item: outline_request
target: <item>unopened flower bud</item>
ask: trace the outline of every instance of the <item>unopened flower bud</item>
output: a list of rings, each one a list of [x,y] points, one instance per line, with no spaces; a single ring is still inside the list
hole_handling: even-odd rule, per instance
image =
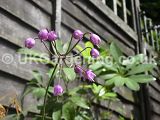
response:
[[[63,89],[61,85],[58,84],[54,86],[54,95],[57,96],[61,95],[63,93]]]
[[[99,45],[101,41],[100,37],[98,35],[91,33],[90,39],[93,44],[95,45]]]
[[[97,58],[99,55],[99,51],[96,49],[94,48],[93,47],[90,53],[90,54],[93,58]]]
[[[78,39],[78,40],[82,39],[83,35],[83,32],[79,30],[75,30],[73,33],[73,38]]]
[[[44,29],[40,30],[40,32],[38,34],[39,39],[42,40],[47,40],[48,38],[48,33],[47,29]]]
[[[77,65],[75,65],[74,70],[76,74],[77,72],[80,76],[82,74],[83,70],[83,68],[81,66]]]
[[[25,41],[25,47],[29,48],[29,49],[33,47],[34,47],[35,43],[35,40],[32,38],[27,38]]]
[[[55,31],[50,31],[48,34],[48,40],[51,41],[55,41],[58,37]]]

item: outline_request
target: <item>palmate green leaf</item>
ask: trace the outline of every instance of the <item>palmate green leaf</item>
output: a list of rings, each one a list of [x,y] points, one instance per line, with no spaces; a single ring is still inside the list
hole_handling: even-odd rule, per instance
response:
[[[119,59],[121,55],[122,56],[123,55],[121,51],[113,41],[110,46],[110,52],[116,62],[119,63]]]
[[[62,115],[61,119],[68,120],[74,120],[75,116],[75,107],[73,103],[69,102],[68,102],[64,104],[63,103],[62,111]],[[54,120],[55,120],[55,119],[54,118]]]
[[[134,67],[126,74],[129,75],[133,75],[139,73],[148,72],[146,71],[150,71],[156,66],[153,64],[141,64],[139,65]]]
[[[69,81],[73,81],[76,77],[76,75],[73,68],[63,68],[63,72],[64,72]]]
[[[135,82],[142,83],[147,83],[155,80],[155,78],[151,75],[147,75],[144,74],[140,75],[133,75],[129,77],[131,79],[135,81]]]
[[[126,83],[125,83],[128,88],[135,91],[138,91],[140,88],[139,84],[135,81],[131,79],[128,78],[126,81]]]
[[[77,96],[74,96],[70,97],[70,100],[76,105],[85,109],[89,109],[89,107],[86,101],[83,97]]]

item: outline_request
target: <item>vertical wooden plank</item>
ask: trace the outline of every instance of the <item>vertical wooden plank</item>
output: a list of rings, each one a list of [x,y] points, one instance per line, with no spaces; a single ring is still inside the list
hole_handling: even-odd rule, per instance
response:
[[[106,4],[106,0],[102,0],[103,3]]]
[[[126,0],[122,0],[123,13],[123,18],[125,23],[127,23],[127,17],[126,4]]]
[[[147,18],[144,14],[143,18],[144,24],[144,28],[145,34],[146,42],[149,42],[148,29],[147,22]]]
[[[153,20],[149,19],[149,23],[150,31],[150,37],[151,35],[150,39],[151,38],[150,42],[151,40],[151,44],[153,48],[154,50],[155,48],[155,43],[154,36],[152,28],[153,26],[152,21]]]
[[[159,39],[157,27],[155,26],[154,30],[156,35],[156,51],[159,51]]]
[[[52,28],[55,30],[59,37],[61,36],[61,9],[62,7],[61,6],[62,0],[52,0],[53,5],[52,9],[53,8],[52,12],[53,10],[52,15]]]
[[[113,0],[113,9],[116,16],[117,14],[117,0]]]
[[[135,4],[135,0],[131,0],[131,7],[132,19],[133,25],[133,29],[136,30],[136,22],[135,9],[136,9]]]

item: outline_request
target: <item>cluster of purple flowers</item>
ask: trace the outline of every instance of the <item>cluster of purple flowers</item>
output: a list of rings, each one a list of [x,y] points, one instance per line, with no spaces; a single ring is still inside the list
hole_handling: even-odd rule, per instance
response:
[[[39,31],[38,35],[38,39],[40,39],[42,41],[47,41],[51,42],[57,40],[58,36],[55,31],[50,31],[46,29],[43,29]],[[87,69],[88,70],[86,70],[79,65],[75,65],[74,68],[75,73],[76,73],[82,77],[90,81],[90,82],[94,82],[94,79],[96,76],[92,71]],[[91,41],[93,45],[98,46],[100,44],[101,40],[99,36],[95,34],[91,33],[87,33],[90,35],[90,41]],[[82,40],[86,33],[83,33],[83,32],[79,30],[75,30],[72,35],[73,38],[79,41]],[[29,48],[29,49],[34,47],[36,42],[35,43],[35,39],[31,38],[27,38],[25,41],[25,47]],[[63,89],[61,85],[58,84],[54,86],[54,95],[57,96],[61,95],[63,93]],[[99,51],[95,48],[91,48],[90,54],[93,58],[97,58],[99,55]]]
[[[55,31],[49,31],[46,29],[42,29],[40,32],[39,30],[38,37],[41,41],[55,41],[58,37]],[[25,47],[29,48],[29,49],[33,47],[34,47],[36,42],[35,43],[35,39],[31,38],[27,38],[25,41]]]

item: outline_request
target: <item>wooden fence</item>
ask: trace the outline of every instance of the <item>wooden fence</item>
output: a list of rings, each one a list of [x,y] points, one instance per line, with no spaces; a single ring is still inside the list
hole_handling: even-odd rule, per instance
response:
[[[18,96],[20,96],[24,90],[27,81],[31,79],[31,72],[33,69],[37,69],[45,73],[47,69],[47,67],[43,65],[27,64],[23,65],[19,64],[17,55],[16,50],[22,47],[24,47],[23,43],[25,38],[32,36],[36,36],[38,30],[44,28],[55,29],[59,35],[62,40],[69,40],[69,36],[73,31],[75,29],[79,29],[85,32],[90,31],[95,33],[99,35],[102,39],[105,46],[108,42],[112,40],[117,43],[126,56],[130,56],[139,53],[140,34],[139,11],[139,0],[0,0],[0,24],[1,28],[0,33],[0,54],[1,58],[0,63],[0,97],[7,93],[6,92],[15,90]],[[127,120],[131,119],[133,115],[135,120],[145,120],[144,107],[142,104],[143,98],[144,98],[141,93],[134,93],[126,88],[117,88],[115,89],[121,101],[112,104],[110,108],[114,112],[113,120],[117,120],[119,116],[123,116]],[[10,54],[14,56],[15,61],[9,64],[5,64],[2,58],[6,54]],[[25,98],[23,106],[25,108],[36,101],[30,96]],[[159,95],[159,84],[152,83],[148,86],[155,90],[150,92],[156,94],[154,95]],[[154,45],[154,50],[160,50],[159,45],[158,47],[155,40],[153,44],[153,37],[148,44]],[[46,52],[41,46],[39,42],[34,49],[42,52]],[[99,108],[103,110],[107,109],[107,103],[103,103],[98,105]],[[149,33],[153,34],[158,28],[150,29]],[[159,112],[160,107],[154,107],[158,110],[154,110],[154,112]],[[156,98],[156,103],[152,98],[153,103],[157,104],[158,98]],[[6,101],[1,102],[7,106],[8,102]],[[156,113],[155,116],[159,113]]]

